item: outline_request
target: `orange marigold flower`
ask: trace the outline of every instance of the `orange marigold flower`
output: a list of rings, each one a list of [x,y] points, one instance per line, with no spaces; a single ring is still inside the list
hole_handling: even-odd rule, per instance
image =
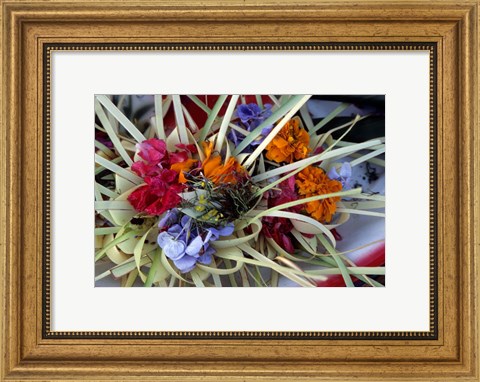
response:
[[[205,158],[202,164],[203,174],[215,184],[224,183],[237,183],[239,179],[239,175],[242,176],[247,174],[246,170],[237,162],[235,158],[231,157],[222,165],[222,158],[217,154],[213,154],[213,142],[202,142]]]
[[[314,166],[309,166],[297,174],[296,184],[300,195],[306,198],[319,195],[323,195],[331,193],[342,191],[342,185],[339,181],[330,179],[322,169]],[[336,210],[336,204],[341,198],[337,196],[305,203],[305,209],[312,217],[320,222],[330,222]]]
[[[186,180],[184,172],[188,172],[192,167],[192,166],[198,162],[196,159],[190,159],[190,158],[182,162],[179,162],[171,164],[170,169],[175,171],[180,174],[179,175],[179,183],[185,183],[188,181]]]
[[[310,151],[309,144],[309,135],[306,130],[300,127],[298,118],[294,118],[286,123],[286,124],[267,146],[266,158],[278,163],[285,162],[291,163],[295,160],[304,159]]]

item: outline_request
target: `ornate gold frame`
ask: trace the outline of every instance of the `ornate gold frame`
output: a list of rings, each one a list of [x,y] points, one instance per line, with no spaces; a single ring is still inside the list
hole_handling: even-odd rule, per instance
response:
[[[385,4],[367,1],[345,4],[340,2],[228,1],[128,1],[120,3],[84,0],[74,2],[32,0],[28,1],[2,1],[2,159],[1,166],[2,242],[2,380],[48,379],[71,379],[234,380],[256,379],[260,380],[408,380],[479,380],[478,301],[479,197],[478,80],[478,1],[442,2],[410,1]],[[44,331],[43,309],[48,291],[41,276],[49,276],[42,257],[42,249],[49,245],[48,225],[43,224],[44,203],[49,194],[43,166],[48,156],[49,142],[43,138],[43,125],[49,105],[44,103],[44,55],[48,44],[160,43],[169,44],[216,43],[246,43],[266,44],[281,43],[413,43],[434,44],[437,52],[433,65],[436,69],[436,145],[437,207],[436,222],[438,281],[435,298],[438,311],[436,336],[426,338],[362,338],[353,334],[344,338],[319,336],[308,338],[228,338],[220,333],[217,338],[186,337],[140,338],[119,334],[111,338],[66,336],[57,338]]]

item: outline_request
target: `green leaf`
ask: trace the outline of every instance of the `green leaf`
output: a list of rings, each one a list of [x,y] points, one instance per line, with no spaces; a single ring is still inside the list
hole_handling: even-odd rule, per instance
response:
[[[133,257],[123,263],[118,265],[114,267],[110,270],[112,275],[116,278],[122,277],[123,276],[135,270],[137,270],[138,273],[138,271],[134,260]],[[140,266],[143,266],[151,262],[150,258],[147,256],[145,256],[141,259]]]
[[[134,259],[138,270],[140,275],[142,273],[140,269],[140,261],[143,254],[143,248],[145,244],[145,241],[148,235],[153,228],[152,226],[151,228],[147,230],[143,236],[139,239],[134,248],[133,255],[134,253]]]
[[[352,104],[346,103],[342,103],[335,109],[331,112],[316,125],[311,129],[309,129],[309,131],[310,135],[314,134],[334,118],[342,112]]]
[[[117,108],[107,96],[103,95],[97,95],[96,98],[118,121],[130,134],[137,142],[143,142],[146,138],[126,116]]]
[[[368,161],[373,158],[384,153],[385,153],[385,147],[379,149],[366,154],[359,158],[351,161],[350,163],[352,168],[353,167],[357,165],[366,161]]]
[[[354,285],[349,273],[345,265],[338,254],[337,255],[336,251],[330,244],[322,235],[318,235],[317,237],[325,248],[331,255],[337,264],[341,272],[341,274],[347,287],[354,287]]]
[[[300,112],[301,116],[303,120],[308,131],[312,130],[314,126],[313,123],[312,118],[308,110],[308,108],[307,104],[305,104],[301,107]]]
[[[245,245],[241,245],[239,248],[257,260],[259,266],[268,267],[273,269],[279,273],[297,283],[302,286],[309,287],[315,286],[313,284],[296,275],[297,271],[289,269],[285,267],[280,266],[259,252],[255,250],[249,246]]]
[[[97,235],[101,235],[114,234],[119,232],[122,228],[123,227],[102,227],[98,228],[95,228],[94,230],[94,234]]]
[[[100,150],[106,155],[110,158],[115,158],[117,155],[109,148],[100,142],[96,140],[94,142],[96,148]]]
[[[198,274],[194,270],[190,272],[192,279],[196,287],[205,287],[205,286],[202,281]]]
[[[215,151],[220,152],[222,148],[224,139],[232,116],[234,112],[239,96],[237,95],[232,95],[229,104],[225,113],[223,117],[221,125],[216,138]]]
[[[95,109],[96,113],[100,120],[106,132],[115,148],[120,155],[122,159],[126,162],[128,166],[132,166],[133,162],[122,144],[110,122],[105,113],[100,103],[95,99]]]
[[[178,95],[172,95],[173,104],[174,108],[176,121],[179,134],[180,142],[184,144],[188,144],[189,143],[187,129],[183,112],[180,96]]]
[[[156,127],[157,137],[160,139],[165,140],[166,138],[163,121],[163,104],[162,95],[154,95],[155,115]]]
[[[95,181],[95,186],[101,194],[102,194],[111,198],[116,198],[120,195],[115,192],[96,182]]]
[[[144,284],[145,287],[151,287],[159,268],[161,264],[160,256],[161,258],[160,252],[162,252],[158,249],[154,251],[153,255],[153,259],[151,267],[146,280]]]
[[[122,201],[112,200],[110,201],[96,201],[94,202],[94,206],[96,210],[129,210],[133,211],[134,209],[132,205],[127,201]]]
[[[220,95],[215,104],[209,115],[205,124],[201,130],[200,131],[200,135],[198,141],[199,143],[205,141],[216,118],[227,97],[227,95]]]
[[[124,178],[138,185],[139,184],[143,183],[143,179],[135,174],[131,171],[120,166],[96,154],[95,155],[95,162],[104,167]]]
[[[96,166],[94,174],[96,176],[105,171],[105,168],[102,166]],[[110,162],[114,164],[122,163],[123,159],[122,157],[119,157],[112,159]],[[106,176],[102,176],[102,179],[104,179],[109,176],[108,175]]]
[[[138,234],[138,232],[136,231],[126,231],[124,234],[119,237],[118,237],[110,242],[106,245],[99,251],[96,253],[95,257],[95,261],[97,261],[101,259],[105,254],[108,249],[122,242],[134,237],[134,236]]]
[[[135,269],[129,273],[125,284],[124,287],[132,287],[135,281],[138,276],[138,271],[139,270]]]
[[[339,197],[356,195],[361,193],[361,187],[353,189],[331,193],[324,194],[300,199],[290,202],[281,204],[266,210],[262,211],[257,215],[255,217],[251,218],[249,222],[250,224],[255,220],[259,219],[264,216],[268,216],[272,212],[283,210],[298,205],[304,204],[308,202],[325,199],[332,197],[341,196]]]
[[[170,274],[172,276],[184,282],[189,283],[191,283],[188,281],[177,273],[177,272],[170,264],[162,249],[160,258],[162,264],[165,268]]]

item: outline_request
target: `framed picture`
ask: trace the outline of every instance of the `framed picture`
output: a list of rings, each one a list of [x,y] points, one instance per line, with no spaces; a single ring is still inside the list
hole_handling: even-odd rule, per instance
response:
[[[358,3],[208,2],[180,3],[131,1],[124,4],[38,1],[3,2],[2,141],[2,313],[2,380],[52,379],[201,380],[478,380],[478,218],[478,0],[456,4],[414,1],[407,4]]]

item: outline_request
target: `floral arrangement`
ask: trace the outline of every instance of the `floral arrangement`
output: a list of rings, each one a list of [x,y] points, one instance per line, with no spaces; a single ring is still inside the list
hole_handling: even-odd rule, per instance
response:
[[[212,106],[207,96],[154,95],[152,114],[142,120],[128,115],[124,97],[99,96],[95,98],[96,123],[95,128],[95,232],[96,246],[95,261],[105,269],[97,274],[96,281],[112,276],[123,286],[260,286],[277,287],[281,278],[305,287],[316,286],[329,275],[341,275],[346,286],[354,286],[355,279],[371,286],[383,286],[374,277],[385,273],[384,267],[358,267],[350,260],[347,251],[341,252],[336,249],[339,236],[336,229],[347,222],[352,213],[384,218],[383,212],[373,211],[384,208],[385,196],[364,191],[352,182],[352,170],[363,163],[383,164],[384,141],[382,137],[355,143],[343,139],[365,116],[355,115],[346,123],[326,130],[325,125],[341,112],[339,107],[315,124],[307,107],[310,95],[276,96],[216,96]],[[193,104],[202,118],[193,118],[186,104]]]

